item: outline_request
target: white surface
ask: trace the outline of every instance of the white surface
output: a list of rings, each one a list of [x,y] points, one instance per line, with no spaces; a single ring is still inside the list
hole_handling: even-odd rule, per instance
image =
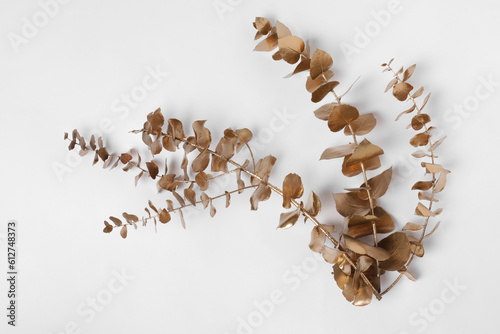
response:
[[[500,8],[497,1],[404,1],[399,12],[349,62],[341,50],[341,42],[352,44],[357,32],[375,22],[372,12],[388,9],[389,1],[115,1],[69,1],[16,53],[8,39],[9,33],[21,34],[24,18],[31,20],[42,9],[37,1],[1,1],[0,6],[0,76],[0,122],[1,126],[0,205],[1,234],[8,219],[18,219],[20,266],[18,328],[8,327],[2,310],[1,333],[17,333],[351,333],[495,333],[498,267],[494,255],[498,234],[498,156],[499,88],[464,115],[453,111],[454,105],[472,101],[482,77],[500,81],[498,32],[500,27]],[[67,164],[67,142],[62,142],[62,133],[78,127],[85,136],[107,118],[115,128],[104,137],[115,152],[141,146],[140,138],[126,132],[141,127],[146,115],[160,106],[168,116],[182,119],[186,125],[197,119],[206,119],[216,139],[226,127],[249,127],[258,136],[274,125],[275,112],[294,114],[285,127],[278,126],[257,156],[273,154],[279,158],[271,180],[277,185],[292,170],[302,176],[307,192],[313,189],[321,195],[325,211],[320,217],[324,223],[341,223],[330,194],[360,183],[360,178],[348,179],[340,175],[339,162],[317,161],[324,147],[347,143],[343,135],[330,133],[324,123],[314,118],[303,75],[282,80],[292,66],[272,61],[270,53],[254,53],[252,21],[256,15],[282,20],[296,35],[333,54],[341,92],[360,74],[360,80],[345,99],[364,112],[375,112],[379,125],[368,138],[385,149],[384,166],[395,165],[396,177],[392,188],[382,201],[401,227],[411,218],[417,197],[408,188],[420,176],[421,168],[407,169],[411,131],[405,130],[406,121],[392,122],[405,105],[382,92],[391,76],[380,73],[380,64],[395,56],[395,65],[419,64],[412,82],[434,92],[428,107],[435,124],[449,135],[440,150],[440,162],[452,170],[449,185],[440,197],[445,210],[439,232],[426,242],[426,256],[412,267],[418,282],[402,281],[391,293],[367,307],[357,308],[346,302],[330,274],[331,268],[323,261],[315,261],[308,247],[311,225],[298,224],[290,230],[276,231],[281,199],[275,195],[256,212],[249,211],[248,195],[233,196],[233,205],[227,210],[219,201],[217,217],[210,219],[207,211],[190,215],[186,232],[177,218],[154,234],[152,226],[129,232],[128,240],[102,233],[102,220],[127,210],[139,214],[149,198],[156,199],[154,183],[144,181],[135,189],[132,174],[92,167],[90,156],[57,179],[53,163]],[[128,94],[146,78],[149,67],[170,74],[124,117],[122,94]],[[258,312],[254,302],[269,299],[274,290],[282,291],[285,300],[258,327],[245,331],[239,328],[240,318],[246,321]],[[113,270],[126,272],[134,278],[91,319],[87,299],[110,296],[104,289],[114,281]],[[451,303],[439,302],[447,281],[466,286]],[[301,278],[290,270],[305,264],[311,272]],[[6,305],[6,282],[2,278],[0,303]],[[1,267],[5,268],[5,240],[2,240]],[[220,16],[213,4],[229,4]],[[420,312],[431,307],[428,321]],[[120,113],[113,112],[113,106],[122,106]]]

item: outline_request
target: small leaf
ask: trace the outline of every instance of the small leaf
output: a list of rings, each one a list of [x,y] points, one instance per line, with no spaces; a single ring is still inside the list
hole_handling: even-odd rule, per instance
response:
[[[278,39],[277,34],[271,34],[265,39],[258,43],[254,49],[254,51],[271,51],[277,47],[278,45]]]
[[[276,28],[276,32],[278,36],[278,38],[282,38],[287,36],[291,36],[292,34],[290,30],[282,22],[278,21],[277,21],[275,26]]]
[[[310,249],[315,252],[320,253],[321,253],[325,244],[325,242],[326,236],[319,230],[318,226],[316,226],[312,229],[311,236],[311,240],[309,246]]]
[[[333,194],[334,199],[336,204],[336,209],[342,216],[346,217],[354,215],[364,215],[370,211],[370,205],[369,201],[360,199],[356,193],[349,192],[351,193],[339,193]]]
[[[328,126],[332,132],[337,132],[343,129],[347,125],[359,118],[359,114],[358,110],[354,107],[346,104],[336,105],[333,109],[328,121]]]
[[[412,75],[413,74],[416,67],[416,65],[415,64],[406,69],[406,71],[404,73],[403,78],[403,82],[407,81]]]
[[[329,104],[324,105],[316,110],[314,112],[315,116],[319,119],[321,120],[328,121],[328,120],[333,109],[337,104],[333,103],[329,103]]]
[[[250,200],[251,206],[251,210],[257,210],[258,208],[258,203],[262,201],[265,201],[270,198],[271,194],[271,188],[268,187],[265,183],[266,182],[260,182],[259,186],[257,188],[253,193],[251,196]]]
[[[431,120],[429,115],[427,114],[417,114],[412,118],[411,125],[413,129],[418,131],[419,130],[423,128],[425,124],[427,124]]]
[[[119,219],[115,217],[111,216],[108,218],[117,226],[122,226],[122,221]]]
[[[204,192],[203,192],[200,197],[201,200],[204,207],[205,208],[207,208],[210,203],[210,197]]]
[[[164,224],[169,222],[171,220],[171,216],[169,212],[165,209],[162,209],[162,210],[159,215],[159,218],[160,222]]]
[[[415,214],[419,216],[428,217],[436,216],[435,215],[435,213],[434,213],[421,203],[419,202],[416,209],[415,210]]]
[[[306,203],[304,208],[306,212],[307,212],[312,216],[314,217],[318,215],[321,210],[321,202],[319,197],[313,192],[312,191]]]
[[[322,75],[315,79],[313,80],[309,75],[306,81],[306,87],[307,91],[311,93],[318,89],[320,86],[332,78],[334,74],[333,71],[329,70]]]
[[[122,216],[125,218],[128,223],[134,223],[138,221],[139,219],[136,215],[125,213],[127,212],[123,212]]]
[[[258,31],[260,33],[263,35],[267,35],[271,29],[272,28],[272,24],[271,23],[267,18],[261,17],[257,17],[256,16],[255,21],[253,24],[254,26]]]
[[[430,136],[427,133],[423,132],[425,133],[420,133],[411,138],[410,143],[412,146],[416,147],[420,146],[424,146],[428,144]]]
[[[345,127],[344,130],[344,134],[347,135],[352,135],[351,131],[351,127],[355,135],[362,136],[368,134],[376,125],[376,120],[372,112],[368,114],[360,115],[358,118],[350,123],[350,127]]]
[[[352,165],[369,160],[380,155],[384,154],[384,151],[379,147],[371,143],[365,138],[354,150],[351,157],[346,162],[348,166]]]
[[[332,81],[326,83],[322,85],[312,93],[311,101],[315,103],[320,102],[328,93],[332,92],[335,87],[338,86],[339,82],[337,81]]]
[[[314,52],[314,53],[311,60],[311,67],[310,71],[311,79],[315,79],[322,74],[331,68],[333,64],[333,60],[331,56],[326,52],[322,50],[318,49]]]
[[[158,166],[152,161],[150,162],[146,162],[146,165],[148,169],[148,171],[152,179],[154,180],[158,174],[159,170]]]
[[[271,171],[276,161],[275,157],[271,155],[268,155],[257,162],[255,169],[255,174],[256,174],[262,179],[263,179],[270,176]],[[251,184],[254,185],[258,185],[260,182],[260,180],[256,178],[252,177],[251,180]]]
[[[127,236],[127,227],[128,226],[124,225],[121,230],[120,233],[121,237],[125,239]]]
[[[104,233],[108,233],[112,232],[113,228],[112,224],[111,226],[107,221],[104,221],[105,227],[103,230]]]
[[[283,182],[283,207],[287,209],[291,207],[291,200],[299,198],[303,195],[304,188],[300,177],[296,174],[290,172],[285,178]]]
[[[347,155],[352,154],[356,146],[355,144],[349,144],[345,145],[334,147],[327,148],[322,154],[320,158],[320,160],[325,160],[338,158],[343,157]]]
[[[393,95],[400,101],[404,101],[407,99],[408,95],[413,88],[413,86],[409,84],[404,82],[401,82],[394,86],[393,91]]]
[[[351,177],[355,176],[363,172],[362,171],[361,165],[360,163],[354,164],[349,164],[347,163],[352,155],[347,155],[344,159],[342,166],[342,172],[345,176],[350,177]],[[377,169],[381,166],[380,159],[378,156],[364,161],[363,162],[365,170],[373,170]]]
[[[187,188],[185,189],[184,190],[184,196],[186,200],[194,206],[196,206],[196,193],[193,189]]]
[[[434,193],[438,193],[442,191],[444,188],[446,184],[447,178],[447,174],[451,173],[450,172],[449,170],[443,169],[441,172],[439,177],[433,190]]]
[[[403,232],[396,232],[383,239],[379,242],[378,246],[386,250],[391,256],[386,260],[379,262],[379,267],[384,270],[393,271],[397,270],[403,267],[408,260],[411,254],[410,243],[407,234]]]
[[[213,204],[213,200],[211,198],[210,201],[210,216],[213,217],[214,217],[216,213],[216,209]]]
[[[403,227],[402,231],[418,231],[422,229],[423,227],[423,225],[413,223],[409,222]]]
[[[195,179],[196,184],[200,187],[200,190],[205,191],[208,189],[209,184],[207,180],[207,174],[203,171],[196,174]]]
[[[290,64],[294,64],[300,59],[300,55],[304,49],[305,45],[303,40],[296,36],[287,36],[278,39],[279,52],[284,60]]]
[[[280,221],[278,227],[279,228],[283,229],[287,229],[293,226],[297,221],[300,215],[300,209],[296,209],[296,210],[280,214]]]
[[[433,181],[418,181],[413,185],[411,189],[414,190],[429,190],[433,185]]]
[[[342,256],[343,256],[344,252],[340,251],[341,250],[331,248],[327,246],[324,246],[321,251],[321,253],[326,262],[333,264],[337,263]]]

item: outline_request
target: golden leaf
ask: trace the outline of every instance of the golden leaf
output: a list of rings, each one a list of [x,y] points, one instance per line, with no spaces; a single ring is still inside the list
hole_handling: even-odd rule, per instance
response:
[[[315,252],[320,253],[321,253],[325,243],[326,236],[319,230],[318,226],[316,226],[312,229],[311,234],[311,240],[309,246],[310,249]]]
[[[196,206],[196,193],[193,189],[187,188],[185,189],[184,190],[184,198],[194,206]]]
[[[362,255],[367,255],[377,260],[382,261],[389,259],[391,254],[386,250],[382,248],[369,245],[357,239],[355,239],[349,236],[344,234],[344,239],[346,244],[346,248],[347,248],[355,253]]]
[[[127,236],[127,227],[128,226],[124,225],[121,230],[120,233],[121,237],[125,239]]]
[[[415,210],[415,214],[421,216],[426,217],[430,217],[435,216],[435,213],[434,213],[421,203],[419,202],[416,209]]]
[[[326,104],[314,111],[315,116],[319,119],[321,120],[328,121],[328,120],[333,109],[337,104],[335,103],[328,103],[330,104]]]
[[[310,73],[311,79],[315,79],[331,68],[333,64],[333,60],[331,56],[326,52],[322,50],[318,49],[314,52],[311,60],[311,64]]]
[[[328,70],[321,76],[313,80],[309,75],[307,78],[306,83],[306,87],[307,91],[311,93],[313,92],[317,89],[323,84],[332,78],[334,74],[334,72],[330,70]]]
[[[206,121],[204,120],[198,120],[193,123],[192,127],[195,133],[195,138],[196,144],[202,147],[202,149],[198,149],[201,151],[209,147],[212,139],[211,138],[211,134],[210,132],[204,125]]]
[[[292,35],[291,31],[282,23],[283,22],[277,21],[275,26],[278,37],[280,39],[287,36],[291,36]]]
[[[164,224],[170,221],[171,220],[171,216],[169,212],[165,209],[162,209],[162,210],[159,215],[159,218],[160,222]]]
[[[404,101],[407,99],[408,95],[413,88],[413,86],[409,84],[404,82],[399,82],[401,83],[396,84],[393,89],[393,95],[400,101]]]
[[[371,235],[373,234],[373,223],[374,221],[377,233],[390,233],[395,229],[395,225],[393,220],[391,216],[381,207],[378,206],[374,208],[374,216],[370,215],[365,216],[356,214],[349,218],[348,225],[348,232],[351,237],[356,238],[360,238],[364,236]]]
[[[372,265],[374,263],[372,258],[371,258],[367,256],[363,255],[359,257],[356,263],[356,269],[360,272],[364,272],[368,270]]]
[[[272,24],[271,23],[267,18],[261,17],[256,17],[255,20],[254,24],[253,22],[254,27],[258,30],[259,33],[263,35],[267,35],[271,29],[272,28]]]
[[[163,175],[158,182],[158,186],[162,189],[164,189],[168,191],[174,191],[177,189],[178,185],[178,183],[175,179],[175,174],[166,174],[168,175]]]
[[[362,173],[361,163],[353,164],[349,164],[348,166],[347,162],[350,158],[353,155],[347,155],[344,159],[342,166],[342,172],[345,176],[350,177],[352,177]],[[366,171],[367,170],[373,170],[377,169],[381,166],[380,159],[378,156],[371,159],[367,160],[363,162]]]
[[[209,184],[207,180],[207,174],[203,171],[196,174],[195,179],[196,184],[200,187],[200,190],[204,191],[208,189],[208,186]]]
[[[236,152],[239,152],[243,146],[247,144],[251,140],[253,136],[252,132],[248,129],[246,128],[242,128],[244,129],[238,130],[235,133],[238,138],[238,143],[236,147]]]
[[[402,268],[409,258],[411,253],[410,244],[407,234],[403,232],[396,232],[383,239],[379,242],[378,246],[386,250],[391,256],[386,260],[382,260],[379,264],[379,268],[390,271],[394,271]]]
[[[405,231],[418,231],[422,229],[423,227],[423,225],[413,223],[409,222],[407,223],[406,223],[402,230]]]
[[[340,105],[335,105],[332,111],[328,120],[328,126],[332,132],[337,132],[343,129],[347,125],[358,118],[359,114],[358,110],[354,107],[346,104]]]
[[[360,287],[357,292],[354,299],[353,304],[353,305],[358,306],[364,306],[368,305],[371,301],[372,297],[372,288],[367,285],[363,285],[365,286]]]
[[[429,189],[432,188],[433,185],[433,181],[418,181],[413,185],[411,189],[414,190],[424,190],[424,191]]]
[[[210,154],[206,151],[205,151],[201,153],[193,160],[192,165],[193,172],[197,173],[200,172],[204,171],[207,167],[210,161]]]
[[[417,114],[412,118],[411,125],[413,129],[418,131],[419,130],[423,128],[425,124],[429,123],[430,121],[431,120],[429,115],[427,114]]]
[[[354,150],[350,158],[346,162],[347,166],[352,165],[369,160],[380,155],[384,154],[384,151],[379,147],[371,143],[365,138]]]
[[[450,172],[449,170],[443,169],[441,172],[439,177],[433,190],[434,193],[438,193],[442,191],[444,188],[446,184],[447,176]]]
[[[424,146],[428,144],[430,136],[427,133],[423,132],[425,133],[420,133],[411,138],[410,143],[412,146],[416,147],[420,146]]]
[[[304,49],[305,45],[303,40],[296,36],[286,36],[278,39],[279,50],[282,57],[285,61],[291,64],[295,64],[300,58],[300,55]]]
[[[321,202],[319,197],[313,192],[312,191],[306,203],[304,208],[306,212],[308,212],[310,215],[314,217],[318,215],[321,210]]]
[[[310,65],[311,61],[310,59],[303,59],[296,67],[293,72],[285,76],[284,78],[288,78],[298,73],[306,71],[310,69]]]
[[[403,79],[402,81],[404,82],[408,80],[414,72],[415,68],[416,68],[416,64],[413,65],[406,69],[403,75]]]
[[[339,193],[333,194],[334,199],[336,204],[336,209],[342,216],[346,217],[354,215],[364,215],[370,211],[370,205],[369,201],[360,199],[357,193],[350,192],[348,193]]]
[[[146,162],[146,163],[148,170],[149,173],[152,179],[155,179],[158,174],[159,170],[157,165],[152,161],[150,162]]]
[[[258,203],[262,201],[265,201],[270,198],[271,194],[271,188],[268,187],[265,183],[265,182],[260,182],[259,186],[257,188],[253,193],[251,196],[250,200],[251,206],[251,210],[257,210],[258,208]],[[266,182],[267,182],[267,176],[266,178]]]
[[[203,192],[200,197],[201,201],[202,199],[202,203],[205,209],[206,208],[207,208],[210,202],[210,197],[204,192]]]
[[[320,158],[320,160],[325,160],[338,158],[343,157],[347,155],[352,154],[356,146],[355,144],[348,144],[340,146],[327,148],[322,154]]]
[[[274,165],[276,161],[275,157],[271,155],[268,155],[257,162],[255,170],[255,174],[256,174],[262,179],[269,176]],[[260,182],[260,180],[256,178],[252,177],[251,180],[251,184],[254,185],[258,185]]]
[[[254,51],[271,51],[277,47],[278,45],[278,38],[276,33],[270,35],[265,39],[258,43],[254,49]]]
[[[333,91],[333,89],[340,83],[337,81],[333,81],[325,83],[318,88],[312,93],[311,101],[315,103],[319,102],[329,93]]]
[[[357,119],[351,122],[350,123],[350,127],[345,127],[344,130],[344,134],[347,135],[352,135],[351,131],[351,127],[355,135],[362,136],[368,134],[376,125],[376,120],[372,112],[368,114],[360,115]]]
[[[443,167],[442,166],[438,164],[434,164],[423,162],[420,164],[425,168],[427,173],[438,173],[442,171],[443,169]]]
[[[149,113],[147,116],[147,120],[150,126],[151,132],[151,134],[157,135],[161,134],[162,130],[162,127],[164,123],[164,117],[161,112],[160,108],[159,107],[155,112]]]
[[[283,207],[287,209],[291,207],[291,200],[299,198],[303,195],[304,188],[300,177],[296,174],[290,172],[285,178],[283,182],[283,189],[282,187],[283,195]]]
[[[278,228],[285,229],[287,229],[295,225],[300,215],[300,209],[297,209],[292,211],[280,214],[280,219],[279,223]]]
[[[321,251],[321,253],[326,262],[333,264],[337,263],[339,260],[345,253],[337,249],[333,249],[327,246],[324,246]]]

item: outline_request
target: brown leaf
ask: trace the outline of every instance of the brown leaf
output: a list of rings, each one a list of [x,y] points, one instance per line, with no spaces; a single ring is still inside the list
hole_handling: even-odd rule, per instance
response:
[[[166,174],[168,175],[163,175],[158,182],[158,185],[159,187],[168,191],[174,191],[177,189],[178,185],[178,183],[175,179],[176,174]]]
[[[206,151],[205,151],[201,153],[193,160],[192,165],[193,172],[197,173],[200,172],[204,171],[208,166],[210,161],[210,154]]]
[[[168,123],[167,134],[173,137],[175,140],[182,139],[182,140],[186,138],[183,128],[182,122],[177,119],[172,118],[168,120]],[[176,141],[176,147],[178,143]]]
[[[434,164],[423,162],[420,164],[426,169],[426,173],[438,173],[442,171],[443,169],[443,167],[442,166],[438,164]]]
[[[204,119],[203,121],[199,120],[200,121],[195,121],[192,126],[195,133],[195,136],[196,144],[202,147],[202,149],[198,149],[201,151],[209,147],[212,139],[211,138],[211,134],[210,132],[204,125],[206,121]]]
[[[400,101],[404,101],[407,99],[408,95],[413,88],[413,86],[405,82],[401,82],[397,84],[396,84],[393,89],[393,95]]]
[[[354,299],[353,304],[353,305],[358,306],[365,306],[369,304],[371,302],[373,293],[372,292],[372,288],[367,285],[363,285],[365,286],[360,287],[357,292]]]
[[[286,36],[278,39],[278,44],[280,53],[283,59],[290,64],[294,64],[300,59],[300,55],[304,49],[305,45],[303,40],[296,36]]]
[[[369,245],[357,239],[355,239],[349,236],[344,234],[344,238],[345,242],[347,248],[355,253],[362,255],[367,255],[377,260],[382,261],[389,259],[391,255],[389,252],[382,248]]]
[[[324,83],[331,79],[333,77],[334,73],[333,71],[329,70],[322,74],[324,75],[318,77],[313,80],[309,75],[306,81],[306,87],[307,91],[311,93],[313,92]]]
[[[300,176],[293,173],[289,173],[285,178],[283,182],[283,207],[287,209],[291,207],[291,200],[299,198],[303,195],[304,188]]]
[[[276,161],[275,157],[271,155],[268,155],[257,162],[255,170],[255,174],[256,174],[262,179],[269,177],[269,176],[274,165]],[[260,182],[260,180],[256,178],[252,177],[251,180],[251,184],[254,185],[258,185]]]
[[[376,199],[382,197],[386,192],[388,188],[391,181],[392,175],[392,167],[391,167],[380,174],[368,180],[368,185],[370,189],[371,198]],[[366,191],[363,191],[359,194],[366,194]],[[362,197],[362,199],[368,199],[367,195],[366,198]]]
[[[310,249],[315,252],[320,253],[321,253],[325,244],[325,242],[326,236],[319,230],[318,226],[316,226],[312,229],[311,236],[311,240],[309,246]]]
[[[395,232],[387,237],[380,241],[378,245],[389,253],[390,257],[386,260],[379,262],[379,268],[390,271],[394,271],[402,268],[408,260],[411,254],[410,243],[407,234],[403,232]]]
[[[136,215],[125,213],[127,212],[123,212],[122,215],[126,220],[129,223],[134,223],[138,221],[139,219]]]
[[[113,226],[108,223],[107,221],[104,221],[105,227],[103,230],[104,233],[109,233],[113,231]]]
[[[280,214],[280,221],[278,227],[279,228],[283,229],[287,229],[293,226],[297,221],[300,215],[300,209],[297,209],[292,211]]]
[[[445,136],[441,138],[432,144],[432,150],[436,150],[447,137],[448,136]]]
[[[340,146],[327,148],[322,154],[320,158],[320,160],[325,160],[338,158],[343,157],[347,155],[352,154],[356,146],[355,144],[348,144]]]
[[[136,187],[138,183],[141,177],[142,177],[144,173],[142,170],[137,176],[136,174],[135,181],[135,185]]]
[[[175,143],[175,140],[170,136],[164,136],[162,139],[162,145],[167,151],[174,152],[176,151],[177,147]]]
[[[103,148],[98,149],[97,153],[101,159],[102,161],[106,161],[108,159],[109,155],[109,153],[108,153],[106,148],[105,147],[101,147]]]
[[[402,112],[397,116],[395,120],[398,121],[400,117],[404,115],[405,114],[406,114],[410,113],[414,111],[416,107],[414,103],[410,108]]]
[[[405,270],[398,270],[399,273],[402,274],[412,281],[416,281],[416,280],[413,274],[412,275],[409,271]]]
[[[363,255],[359,257],[356,263],[356,269],[360,272],[364,272],[368,270],[372,265],[373,263],[373,259],[367,256]]]
[[[434,213],[421,203],[419,202],[416,209],[415,210],[415,214],[419,216],[428,217],[436,216],[435,215],[435,213]]]
[[[403,82],[407,81],[411,76],[413,74],[416,67],[416,63],[405,70],[403,77]]]
[[[393,78],[388,84],[386,87],[385,91],[383,92],[385,93],[395,86],[397,84],[398,80],[397,78]]]
[[[348,225],[348,232],[351,237],[356,238],[360,238],[369,235],[373,235],[373,223],[374,221],[377,233],[390,233],[395,229],[395,225],[393,220],[391,216],[381,207],[378,206],[374,208],[374,216],[370,215],[362,216],[364,215],[354,215],[349,218]]]
[[[334,249],[327,246],[324,246],[321,251],[321,253],[326,262],[333,264],[337,263],[339,260],[345,253],[337,249]]]
[[[115,217],[111,216],[108,218],[117,226],[122,226],[122,221],[119,219]]]
[[[250,200],[251,206],[251,210],[257,210],[258,208],[258,203],[262,201],[265,201],[270,198],[271,194],[271,188],[268,187],[265,183],[265,182],[261,182],[257,188],[253,193],[251,196]],[[266,182],[267,182],[267,176],[266,178]]]
[[[278,38],[276,33],[270,35],[265,39],[258,43],[254,49],[254,51],[271,51],[277,47],[278,45]]]
[[[339,193],[333,194],[334,199],[336,204],[336,209],[342,216],[346,217],[354,215],[364,215],[370,211],[370,205],[369,201],[360,199],[357,193],[350,192],[348,193]]]
[[[284,78],[288,78],[298,73],[300,73],[306,71],[310,69],[310,65],[311,61],[310,59],[303,59],[296,67],[293,72],[285,76]]]
[[[335,103],[331,103],[324,105],[316,110],[314,112],[315,116],[319,119],[321,120],[328,121],[328,120],[333,109],[337,104]]]
[[[432,188],[433,185],[433,181],[418,181],[413,185],[411,189],[414,190],[424,190],[424,191],[429,189]]]
[[[147,120],[151,128],[151,133],[155,135],[159,135],[162,131],[162,127],[164,123],[164,117],[161,112],[160,108],[158,108],[155,112],[149,113],[147,116]]]
[[[410,143],[412,146],[416,147],[420,146],[424,146],[428,144],[430,136],[427,133],[423,132],[425,133],[420,133],[411,138]]]
[[[442,191],[444,188],[446,184],[447,178],[447,174],[451,173],[450,172],[449,170],[443,169],[441,172],[439,177],[433,190],[434,193],[438,193]]]
[[[336,105],[333,109],[328,121],[328,126],[332,132],[337,132],[343,129],[347,125],[359,118],[359,114],[358,110],[354,107],[346,104]]]
[[[275,26],[277,34],[280,39],[287,36],[291,36],[292,35],[291,31],[282,23],[283,22],[277,21]]]
[[[146,162],[146,163],[148,170],[149,173],[152,179],[155,179],[158,174],[159,170],[158,166],[152,161],[150,162]]]
[[[314,217],[318,215],[321,210],[321,202],[319,197],[313,192],[312,191],[306,203],[304,208],[306,212],[307,212],[312,216]]]
[[[260,33],[263,35],[267,35],[271,29],[272,28],[272,24],[271,23],[267,18],[261,17],[257,17],[256,16],[255,21],[253,24],[254,26],[258,31]]]
[[[133,157],[130,154],[126,153],[122,153],[120,157],[120,162],[121,160],[122,164],[126,164],[131,160],[132,160]]]
[[[210,201],[210,216],[213,217],[214,217],[216,213],[216,209],[213,204],[213,200],[211,198]]]
[[[422,192],[419,192],[418,195],[418,199],[420,200],[424,200],[436,202],[440,202],[435,197],[431,197],[431,196],[426,194]]]
[[[236,147],[236,152],[239,152],[243,146],[245,146],[251,140],[253,136],[252,132],[248,129],[246,128],[244,128],[240,130],[235,131],[238,138],[238,143]]]
[[[348,166],[352,165],[369,160],[380,155],[384,154],[384,151],[379,147],[371,143],[365,138],[354,150],[352,155],[346,162]]]
[[[210,198],[207,194],[203,192],[200,197],[201,201],[202,199],[202,205],[203,203],[204,208],[207,208],[210,203]]]
[[[128,226],[124,225],[121,230],[120,233],[121,237],[125,239],[127,236],[127,227]]]
[[[195,179],[196,184],[200,187],[200,190],[204,191],[208,189],[208,186],[209,184],[207,180],[207,174],[203,171],[196,174]]]
[[[162,209],[162,210],[159,215],[159,218],[160,222],[164,224],[170,221],[171,220],[171,216],[169,212],[165,209]]]
[[[413,223],[409,222],[403,227],[402,231],[418,231],[422,229],[423,227],[423,225]]]
[[[311,101],[315,103],[319,102],[329,93],[333,91],[333,89],[340,83],[337,81],[332,81],[324,84],[317,89],[312,93]]]
[[[311,60],[311,67],[310,71],[311,79],[315,79],[323,73],[330,69],[331,68],[333,64],[333,60],[331,56],[326,52],[322,50],[318,49],[314,52],[314,53]]]
[[[425,124],[427,124],[431,120],[429,115],[427,114],[417,114],[412,118],[411,125],[413,129],[418,131],[419,130],[423,128]]]
[[[351,130],[352,127],[352,129],[355,135],[362,136],[368,134],[376,125],[376,120],[372,112],[368,114],[360,115],[357,119],[351,122],[350,125],[351,127],[345,127],[344,130],[344,134],[347,135],[352,135]]]
[[[350,177],[356,176],[362,172],[361,164],[360,163],[349,165],[348,166],[347,161],[350,159],[351,155],[347,155],[344,159],[342,167],[342,172],[345,176]],[[366,171],[367,170],[373,170],[377,169],[381,166],[380,159],[378,156],[371,159],[367,160],[363,162]]]
[[[184,191],[184,196],[186,200],[194,206],[196,206],[196,193],[193,189],[187,188],[185,188]]]
[[[227,191],[225,191],[226,203],[226,207],[227,209],[230,205],[231,201],[231,196],[229,192]]]
[[[424,101],[421,107],[420,106],[420,110],[424,110],[423,109],[426,105],[431,95],[431,93],[429,93],[424,99]]]

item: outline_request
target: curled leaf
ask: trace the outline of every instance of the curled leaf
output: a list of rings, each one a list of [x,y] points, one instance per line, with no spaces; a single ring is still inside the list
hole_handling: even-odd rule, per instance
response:
[[[293,173],[289,173],[285,178],[283,182],[283,207],[287,209],[291,207],[291,200],[299,198],[302,196],[304,190],[300,176]]]
[[[280,219],[279,223],[278,228],[285,229],[287,229],[293,226],[297,221],[300,215],[300,209],[297,209],[292,211],[280,214]]]

